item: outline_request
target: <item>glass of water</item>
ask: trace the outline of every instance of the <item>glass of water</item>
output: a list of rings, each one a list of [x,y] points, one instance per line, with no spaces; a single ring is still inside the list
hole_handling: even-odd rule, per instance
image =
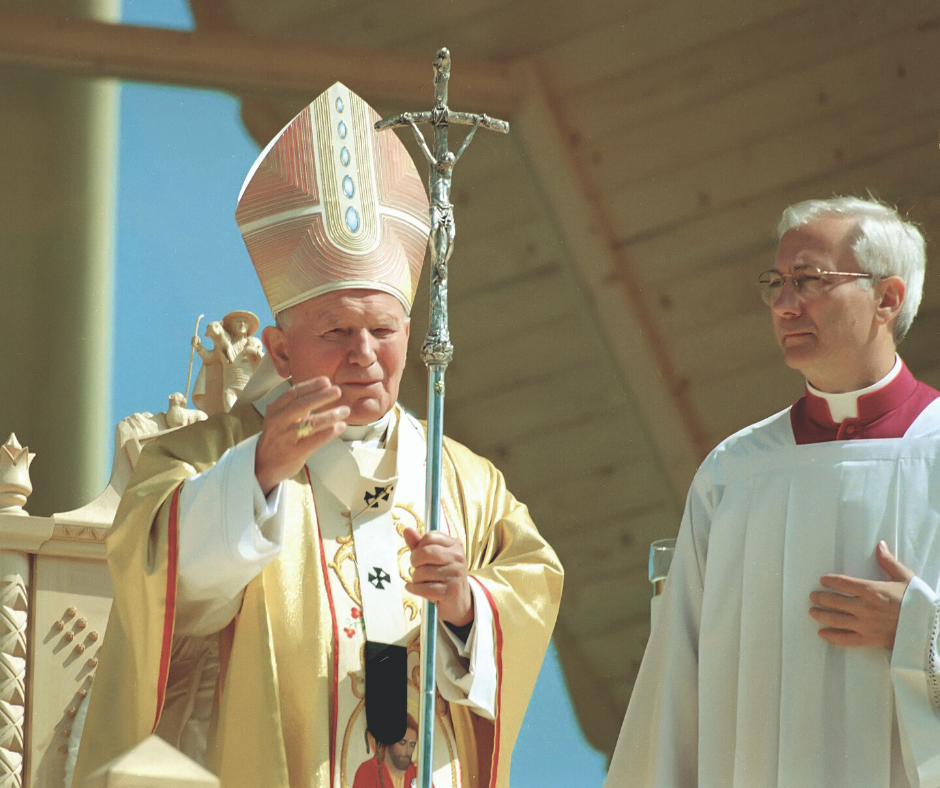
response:
[[[649,557],[649,579],[654,588],[653,595],[657,596],[662,593],[664,584],[674,553],[676,542],[675,538],[657,540],[651,543]]]

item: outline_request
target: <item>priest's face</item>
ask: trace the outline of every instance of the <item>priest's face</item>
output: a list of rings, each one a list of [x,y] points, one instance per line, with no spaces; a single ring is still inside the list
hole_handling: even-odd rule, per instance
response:
[[[405,364],[410,323],[400,302],[391,294],[369,290],[339,290],[316,297],[289,309],[280,321],[280,327],[265,328],[263,339],[278,372],[297,383],[324,376],[341,389],[341,399],[329,406],[347,405],[351,411],[346,423],[359,426],[376,421],[391,409],[396,400]]]
[[[821,293],[812,299],[796,292],[788,279],[771,308],[775,334],[787,365],[803,373],[809,382],[821,390],[833,392],[857,390],[878,380],[868,380],[874,357],[880,356],[887,329],[879,316],[880,287],[854,278],[832,276]],[[823,271],[859,272],[851,247],[856,231],[856,221],[845,217],[829,216],[820,218],[785,232],[777,251],[775,269],[785,275],[802,266],[813,266]]]

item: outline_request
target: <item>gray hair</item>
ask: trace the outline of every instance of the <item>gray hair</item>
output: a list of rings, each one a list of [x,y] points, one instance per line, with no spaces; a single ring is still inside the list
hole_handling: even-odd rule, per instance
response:
[[[277,313],[275,316],[275,323],[276,327],[285,332],[290,327],[293,322],[294,317],[291,311],[293,307],[291,307]]]
[[[777,228],[778,242],[787,231],[825,216],[842,216],[856,221],[857,235],[851,247],[860,271],[873,274],[877,277],[898,276],[903,280],[906,288],[904,300],[894,326],[894,343],[900,343],[910,327],[921,303],[926,263],[925,239],[919,229],[912,223],[902,219],[895,208],[876,200],[864,200],[853,197],[835,197],[825,200],[808,200],[789,207],[784,211]]]

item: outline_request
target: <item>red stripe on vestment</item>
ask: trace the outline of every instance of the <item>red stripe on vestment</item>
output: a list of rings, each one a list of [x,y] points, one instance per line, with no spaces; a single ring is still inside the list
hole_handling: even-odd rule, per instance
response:
[[[319,524],[319,516],[316,510],[316,502],[310,477],[309,470],[305,464],[304,469],[310,488],[314,506],[314,510],[317,521],[317,534],[322,572],[330,609],[334,637],[333,650],[333,697],[330,733],[330,780],[332,784],[335,773],[335,762],[336,736],[338,724],[338,630],[334,604],[326,563],[321,530]]]
[[[167,580],[165,600],[163,633],[158,678],[156,711],[153,732],[157,728],[162,712],[164,702],[170,662],[175,614],[177,587],[179,497],[184,483],[180,483],[173,493],[170,502],[168,522],[167,548],[168,552],[167,565]]]

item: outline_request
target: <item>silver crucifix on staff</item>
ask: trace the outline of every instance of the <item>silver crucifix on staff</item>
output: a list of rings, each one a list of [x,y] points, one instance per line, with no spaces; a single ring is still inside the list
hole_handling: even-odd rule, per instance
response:
[[[429,182],[431,231],[429,239],[430,268],[430,325],[422,350],[422,358],[428,368],[427,488],[426,501],[427,531],[439,530],[445,370],[453,355],[453,346],[450,342],[447,311],[447,265],[453,250],[455,234],[455,224],[450,196],[454,164],[466,150],[479,126],[506,134],[509,123],[485,115],[451,111],[447,105],[451,62],[449,49],[441,48],[433,62],[435,105],[431,111],[404,114],[376,122],[378,131],[409,126],[430,165]],[[437,619],[435,604],[425,601],[422,625],[421,681],[418,757],[418,788],[431,788],[435,689],[435,666]],[[451,123],[472,126],[455,155],[448,147],[448,130]],[[431,125],[433,134],[433,153],[418,126],[425,123]]]

